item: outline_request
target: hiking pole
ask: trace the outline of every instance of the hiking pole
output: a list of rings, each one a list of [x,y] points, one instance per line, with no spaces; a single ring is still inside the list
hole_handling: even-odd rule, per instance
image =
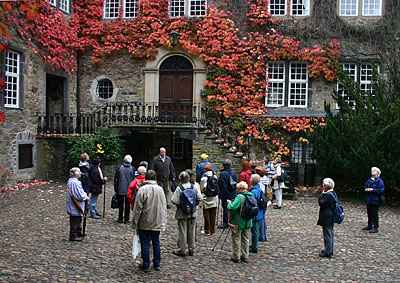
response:
[[[106,196],[106,180],[104,183],[104,193],[103,208],[103,218],[105,218],[105,210]]]
[[[220,208],[220,204],[221,200],[218,198],[217,212],[217,216],[216,223],[218,226],[218,220],[220,212],[219,213]]]
[[[229,226],[228,231],[222,244],[221,249],[222,251],[224,246],[224,245],[228,236],[231,231],[231,229]]]
[[[221,232],[212,250],[213,251],[215,251],[215,249],[219,242],[221,238],[221,237],[223,234],[226,228],[224,228]]]

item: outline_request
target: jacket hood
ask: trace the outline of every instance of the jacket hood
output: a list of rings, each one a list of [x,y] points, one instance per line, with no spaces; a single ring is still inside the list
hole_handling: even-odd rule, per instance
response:
[[[79,163],[79,167],[85,166],[88,167],[91,165],[86,161],[82,162],[81,160]]]
[[[148,180],[143,182],[142,182],[140,186],[143,187],[141,186],[150,185],[157,185],[157,182],[154,180]]]
[[[250,189],[250,190],[255,189],[257,190],[261,190],[261,188],[259,184],[255,185],[253,185]]]
[[[124,162],[122,165],[125,167],[130,167],[131,165],[132,164],[128,162]]]

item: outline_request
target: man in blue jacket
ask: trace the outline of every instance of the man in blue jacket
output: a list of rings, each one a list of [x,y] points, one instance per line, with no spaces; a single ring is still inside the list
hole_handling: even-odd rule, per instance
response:
[[[363,230],[369,230],[370,233],[377,233],[379,226],[379,217],[378,213],[379,211],[379,207],[381,203],[381,197],[384,193],[385,188],[383,180],[380,177],[381,172],[379,168],[375,167],[371,167],[371,173],[372,177],[365,183],[364,190],[366,194],[366,198],[368,219],[368,225],[363,228]]]
[[[262,218],[264,215],[263,209],[259,209],[258,214],[254,217],[253,218],[253,226],[251,229],[252,239],[252,243],[250,248],[249,251],[253,253],[258,253],[258,241],[260,230],[260,226]],[[250,179],[251,187],[250,191],[253,195],[253,196],[257,201],[258,204],[260,202],[261,194],[263,193],[261,189],[259,184],[260,182],[260,176],[257,174],[253,174]]]
[[[200,183],[200,181],[202,177],[205,172],[205,165],[210,164],[212,165],[213,171],[214,172],[216,172],[216,168],[207,160],[208,156],[208,155],[204,153],[200,155],[201,160],[196,167],[196,182]]]
[[[237,182],[237,177],[235,173],[231,168],[232,163],[230,159],[226,159],[223,163],[223,169],[218,180],[219,190],[219,199],[221,200],[223,211],[223,224],[217,226],[217,228],[224,229],[228,227],[228,217],[227,200],[233,201],[237,194],[236,189],[236,185],[233,184]]]

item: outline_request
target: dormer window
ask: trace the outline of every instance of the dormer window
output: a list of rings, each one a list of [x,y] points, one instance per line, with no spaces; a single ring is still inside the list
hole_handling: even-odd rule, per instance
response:
[[[286,16],[289,12],[289,15],[294,16],[309,16],[310,12],[310,1],[308,0],[270,0],[269,5],[269,10],[272,16]],[[289,6],[289,10],[288,12],[288,8]]]
[[[204,0],[169,0],[168,5],[169,13],[170,17],[181,17],[185,16],[192,17],[201,17],[206,15],[207,2]]]

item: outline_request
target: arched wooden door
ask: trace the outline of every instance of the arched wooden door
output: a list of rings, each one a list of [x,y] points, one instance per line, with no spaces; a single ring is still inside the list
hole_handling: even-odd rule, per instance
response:
[[[190,61],[181,56],[171,56],[162,63],[160,67],[160,80],[159,99],[160,115],[161,121],[169,121],[182,122],[190,119],[192,115],[193,93],[193,67]]]

